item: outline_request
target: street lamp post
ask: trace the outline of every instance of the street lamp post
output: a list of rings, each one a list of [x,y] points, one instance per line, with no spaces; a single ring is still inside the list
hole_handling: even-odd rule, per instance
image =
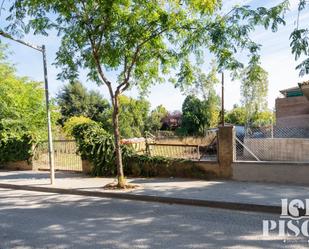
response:
[[[48,81],[47,71],[46,52],[45,45],[39,46],[34,45],[15,38],[11,36],[11,35],[0,30],[0,35],[6,38],[14,41],[21,44],[36,50],[42,53],[43,59],[44,78],[45,88],[46,111],[47,117],[48,138],[48,149],[49,159],[50,175],[50,179],[52,186],[54,183],[55,179],[54,158],[53,150],[52,135],[51,122],[49,94]]]

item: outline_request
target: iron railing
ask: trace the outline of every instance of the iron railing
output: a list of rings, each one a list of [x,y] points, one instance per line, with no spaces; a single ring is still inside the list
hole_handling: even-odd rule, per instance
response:
[[[190,144],[177,144],[153,143],[149,143],[146,152],[147,153],[151,156],[158,156],[170,158],[181,159],[194,160],[205,161],[209,161],[207,160],[213,161],[217,160],[217,149],[209,146],[192,145],[194,144],[188,145]]]
[[[75,140],[54,140],[54,150],[55,168],[56,170],[75,171],[82,171],[82,162],[81,158],[77,153],[77,149]],[[48,158],[48,145],[46,141],[40,143],[35,147],[33,161],[34,168],[38,169],[45,170],[49,169]]]

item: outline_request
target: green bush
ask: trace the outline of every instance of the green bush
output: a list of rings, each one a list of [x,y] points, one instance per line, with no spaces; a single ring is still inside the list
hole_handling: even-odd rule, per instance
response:
[[[151,157],[144,155],[138,155],[134,154],[136,155],[131,155],[130,159],[126,165],[125,170],[126,175],[136,177],[183,177],[187,178],[210,179],[216,179],[218,176],[214,173],[210,171],[205,170],[201,167],[193,162],[188,160],[179,159],[175,159],[160,157]]]
[[[72,116],[74,117],[70,117],[64,124],[63,129],[67,137],[72,137],[73,129],[78,125],[82,124],[95,122],[96,121],[92,121],[90,118],[82,116]]]
[[[83,160],[89,160],[94,165],[92,172],[93,176],[113,176],[117,174],[116,164],[115,157],[115,146],[113,136],[105,131],[98,123],[94,122],[90,122],[76,125],[73,129],[72,135],[74,136],[77,142],[79,152]],[[122,146],[123,163],[126,164],[132,153],[132,150],[126,146]]]
[[[0,139],[0,162],[19,161],[23,160],[27,160],[27,161],[31,160],[32,154],[32,141],[31,136],[27,135],[24,135],[20,137],[13,137],[15,136],[8,137],[5,139]]]

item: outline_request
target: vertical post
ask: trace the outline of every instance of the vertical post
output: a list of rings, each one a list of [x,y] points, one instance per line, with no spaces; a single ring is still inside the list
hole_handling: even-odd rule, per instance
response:
[[[218,160],[220,168],[220,172],[222,177],[231,177],[232,175],[232,164],[235,159],[236,151],[235,135],[235,131],[233,126],[219,126],[218,133],[217,132],[218,150]]]
[[[54,159],[54,154],[52,137],[51,120],[50,110],[49,103],[49,93],[48,84],[47,69],[46,54],[45,45],[43,45],[42,48],[43,59],[44,75],[45,88],[46,106],[47,119],[48,129],[48,152],[49,158],[50,176],[50,180],[52,185],[54,184],[55,178]]]
[[[222,83],[221,81],[222,85],[222,90],[221,99],[222,97],[221,102],[221,106],[222,104],[221,109],[221,123],[223,127],[225,125],[224,116],[224,73],[222,70]]]
[[[197,145],[197,157],[199,161],[201,160],[200,155],[200,147],[201,146]]]

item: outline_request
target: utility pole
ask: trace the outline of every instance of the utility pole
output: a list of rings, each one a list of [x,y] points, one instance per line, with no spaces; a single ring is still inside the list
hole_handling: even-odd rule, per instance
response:
[[[0,30],[0,36],[2,36],[6,38],[14,41],[18,43],[26,46],[36,50],[42,53],[43,59],[44,78],[45,86],[45,90],[46,110],[47,118],[48,138],[48,149],[49,159],[50,175],[50,179],[52,186],[54,183],[55,179],[54,158],[54,153],[52,139],[51,118],[50,111],[49,102],[50,104],[49,97],[48,78],[47,74],[47,70],[46,53],[45,45],[39,46],[31,44],[13,37],[11,35]]]
[[[221,122],[222,126],[225,126],[224,115],[224,73],[222,70],[221,75],[222,73],[222,79],[221,81],[222,87],[221,91],[222,89],[221,98]]]

